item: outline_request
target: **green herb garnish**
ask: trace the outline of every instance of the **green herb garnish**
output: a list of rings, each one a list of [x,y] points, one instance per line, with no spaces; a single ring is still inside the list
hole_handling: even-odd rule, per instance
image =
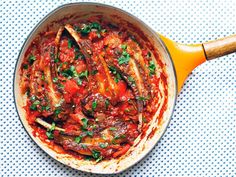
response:
[[[54,59],[54,63],[58,63],[59,61],[59,57],[57,57]]]
[[[86,118],[82,118],[81,120],[83,124],[83,128],[82,126],[83,129],[87,129],[88,123],[88,119]]]
[[[105,143],[99,143],[99,145],[101,148],[105,148],[108,147],[108,143],[107,142]]]
[[[77,73],[74,66],[72,66],[74,65],[70,66],[70,68],[66,70],[61,71],[61,74],[65,77],[70,78],[68,77],[73,77],[77,76]]]
[[[23,69],[28,69],[28,65],[27,64],[23,64]]]
[[[97,160],[96,158],[96,162],[98,162],[102,160],[103,158],[101,155]]]
[[[78,75],[79,78],[86,77],[88,80],[88,73],[89,75],[88,70],[87,70],[85,71],[84,71],[79,74]]]
[[[109,130],[114,131],[118,130],[117,129],[116,127],[110,127]]]
[[[36,111],[37,109],[37,105],[41,104],[40,103],[40,101],[36,100],[36,102],[35,100],[31,106],[30,105],[30,110]]]
[[[148,52],[147,55],[147,57],[151,57],[151,52]]]
[[[31,101],[35,101],[36,100],[36,96],[34,95],[33,94],[30,98]]]
[[[59,107],[57,107],[54,112],[54,114],[57,118],[58,116],[61,112],[61,108]]]
[[[98,159],[99,158],[101,153],[100,152],[100,151],[93,149],[92,151],[92,155],[94,159]]]
[[[92,70],[91,74],[94,75],[98,73],[98,70]]]
[[[92,110],[95,110],[97,106],[97,101],[96,100],[92,102]]]
[[[75,48],[75,59],[74,57],[75,60],[80,59],[85,59],[84,55],[79,51],[77,50],[79,49]]]
[[[82,81],[79,77],[77,80],[77,84],[80,85],[82,85]]]
[[[118,73],[116,74],[114,79],[117,84],[121,79],[121,75]]]
[[[137,96],[137,100],[144,101],[148,100],[150,98],[146,97],[139,96],[138,98]]]
[[[121,48],[124,50],[128,49],[127,48],[127,46],[128,45],[125,44],[121,45]]]
[[[77,32],[80,32],[81,30],[78,26],[74,26],[74,30]]]
[[[56,83],[58,80],[58,78],[53,78],[53,82]]]
[[[46,105],[48,106],[41,106],[41,110],[43,111],[46,110],[44,111],[49,111],[50,110],[50,106]]]
[[[33,55],[30,55],[28,59],[30,65],[32,65],[36,59],[37,58]]]
[[[53,122],[50,129],[47,130],[46,135],[48,138],[49,139],[53,139],[54,138],[53,133],[53,132],[55,129],[55,123]]]
[[[87,145],[83,144],[81,144],[81,147],[84,149],[88,148],[87,147]]]
[[[154,61],[150,61],[149,64],[149,68],[148,66],[150,73],[150,75],[154,75],[155,73],[156,67],[154,63]]]
[[[123,64],[128,64],[128,63],[130,59],[130,55],[125,51],[123,51],[121,56],[118,58],[118,62],[120,65]]]
[[[109,66],[109,71],[110,69],[111,73],[115,75],[114,81],[117,83],[119,82],[120,79],[121,81],[121,77],[120,73],[118,73],[116,68],[113,66]]]
[[[112,144],[116,144],[116,140],[119,139],[127,138],[126,137],[126,135],[119,135],[115,136],[112,140]]]
[[[90,24],[91,29],[98,29],[96,30],[101,31],[101,25],[99,23],[95,22],[94,22]]]
[[[62,89],[64,88],[64,85],[60,83],[57,83],[57,86]]]
[[[82,136],[79,136],[75,138],[75,142],[78,143],[80,143],[82,139]]]
[[[92,29],[96,29],[97,31],[97,35],[99,39],[101,36],[101,34],[99,33],[104,32],[106,31],[102,30],[101,25],[99,23],[95,22],[92,23],[88,24],[85,24],[82,29],[80,29],[79,33],[80,31],[82,35],[86,35],[91,32]]]
[[[41,78],[44,82],[45,78],[45,76],[46,75],[42,74]]]
[[[135,84],[135,81],[133,77],[129,76],[127,79],[133,84]]]
[[[82,35],[87,35],[91,30],[91,26],[90,25],[86,25],[86,23],[80,31]]]
[[[85,158],[84,159],[89,161],[93,159],[92,158],[91,156],[85,156]]]
[[[105,105],[106,109],[107,109],[110,103],[108,99],[105,100]]]
[[[142,117],[142,121],[145,123],[147,123],[147,119],[144,117]]]
[[[69,49],[72,48],[73,41],[70,39],[68,39],[68,47]]]
[[[117,73],[117,69],[113,66],[109,66],[109,70],[114,74],[116,74]]]
[[[86,134],[91,137],[93,137],[93,132],[91,131],[87,131]]]

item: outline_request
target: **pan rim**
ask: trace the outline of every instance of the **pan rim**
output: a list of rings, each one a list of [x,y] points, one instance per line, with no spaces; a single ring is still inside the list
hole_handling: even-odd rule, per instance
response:
[[[176,70],[174,64],[173,60],[167,47],[163,41],[160,37],[154,30],[141,20],[137,17],[128,12],[114,6],[109,5],[101,3],[93,2],[76,2],[74,3],[69,3],[61,5],[57,7],[53,10],[46,14],[35,26],[30,32],[25,40],[21,48],[17,57],[13,74],[13,92],[14,104],[16,109],[17,115],[24,129],[33,142],[44,152],[52,158],[61,164],[82,172],[97,174],[116,174],[121,173],[137,164],[138,163],[146,157],[153,149],[162,138],[166,131],[169,126],[171,119],[173,115],[178,93],[177,89],[178,87]],[[23,122],[21,116],[20,116],[16,98],[16,90],[15,86],[16,82],[16,77],[17,67],[20,61],[20,57],[22,53],[26,47],[26,45],[29,41],[30,38],[41,25],[52,15],[56,12],[66,7],[72,6],[74,5],[91,5],[104,7],[113,8],[131,17],[137,21],[139,23],[140,23],[147,28],[152,35],[155,36],[158,41],[159,41],[165,52],[168,56],[170,60],[171,69],[173,72],[174,77],[173,80],[175,82],[174,86],[175,86],[173,102],[171,106],[170,113],[166,124],[158,140],[154,143],[152,148],[146,153],[137,161],[131,165],[123,169],[118,171],[114,171],[110,173],[106,172],[91,172],[75,168],[68,165],[59,160],[54,157],[48,152],[43,149],[39,143],[35,141],[35,139],[31,135],[26,128],[26,126]]]

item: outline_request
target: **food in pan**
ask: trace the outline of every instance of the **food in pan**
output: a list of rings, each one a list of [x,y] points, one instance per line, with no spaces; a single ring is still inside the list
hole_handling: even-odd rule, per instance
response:
[[[67,23],[63,21],[61,26],[56,31],[49,28],[32,42],[28,48],[21,66],[21,78],[20,85],[22,93],[25,95],[26,103],[24,107],[27,117],[27,121],[33,129],[33,134],[38,137],[49,146],[58,152],[71,154],[80,159],[86,159],[98,161],[107,160],[119,157],[127,153],[138,136],[144,135],[155,113],[159,110],[159,117],[160,121],[165,110],[168,98],[167,77],[164,65],[159,57],[158,53],[152,48],[151,44],[140,38],[140,34],[128,30],[123,26],[104,21],[97,17],[93,17],[81,22]]]

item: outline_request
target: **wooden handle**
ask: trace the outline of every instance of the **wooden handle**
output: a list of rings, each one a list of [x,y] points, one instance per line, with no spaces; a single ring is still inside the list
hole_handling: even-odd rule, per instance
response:
[[[209,60],[226,55],[231,53],[236,52],[236,35],[232,35],[232,36],[227,37],[213,41],[212,41],[205,43],[202,44],[203,46],[207,61],[208,60]]]

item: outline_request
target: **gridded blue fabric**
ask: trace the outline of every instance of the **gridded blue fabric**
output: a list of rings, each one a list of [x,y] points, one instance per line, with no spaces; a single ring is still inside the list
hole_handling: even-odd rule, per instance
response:
[[[236,176],[236,57],[235,53],[203,64],[194,70],[187,80],[178,98],[173,117],[165,134],[149,155],[136,165],[128,170],[120,174],[120,176]],[[13,73],[18,54],[27,36],[36,24],[48,13],[60,5],[73,1],[56,0],[52,1],[42,0],[1,1],[0,6],[0,91],[0,139],[1,164],[0,166],[1,176],[51,176],[56,177],[63,176],[67,177],[78,176],[94,176],[87,173],[80,172],[65,166],[54,160],[45,153],[32,141],[24,130],[19,120],[14,106],[12,89],[13,81]],[[232,0],[223,1],[215,0],[182,1],[126,0],[108,1],[102,0],[97,2],[109,4],[123,9],[135,15],[157,31],[176,41],[186,43],[197,43],[218,38],[236,33],[236,1]]]

